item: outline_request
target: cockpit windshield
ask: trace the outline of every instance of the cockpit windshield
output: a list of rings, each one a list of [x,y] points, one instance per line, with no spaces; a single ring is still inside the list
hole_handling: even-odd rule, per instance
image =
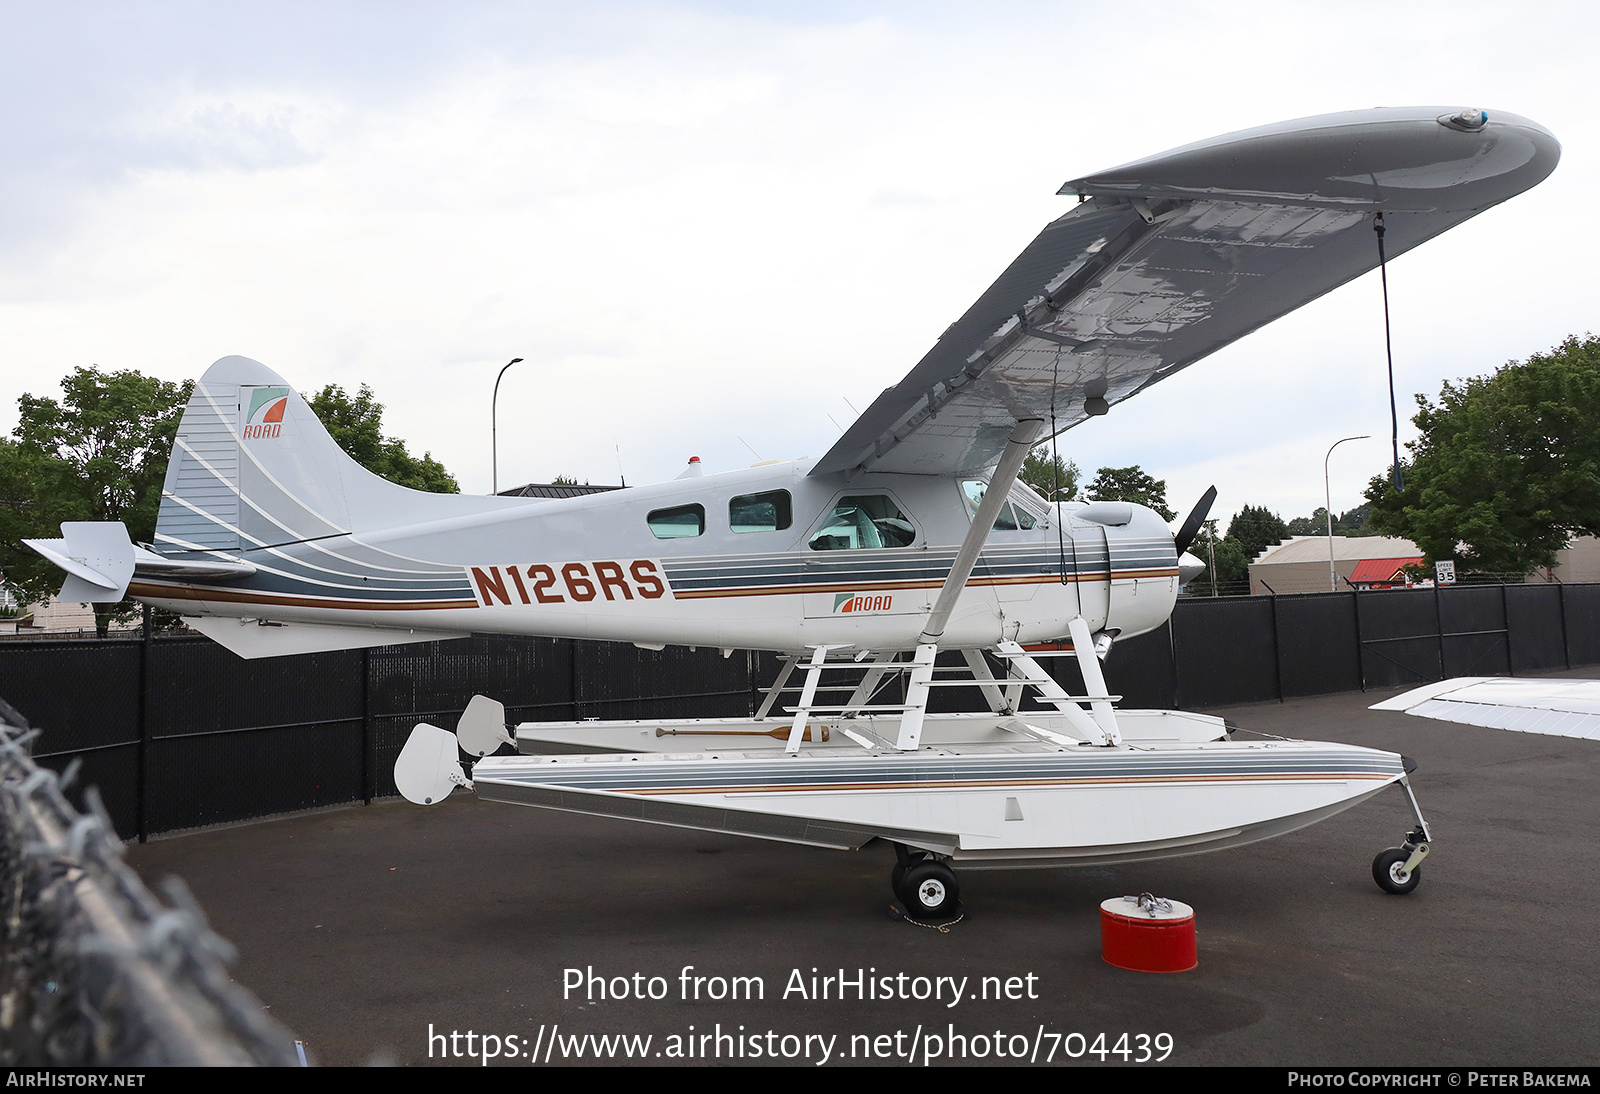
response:
[[[993,526],[994,531],[1011,531],[1032,529],[1035,525],[1037,519],[1012,496],[1002,506]],[[988,489],[988,484],[982,480],[967,480],[962,483],[962,490],[968,506],[969,516],[974,516]]]
[[[808,544],[812,550],[839,550],[906,547],[912,544],[917,534],[915,526],[887,495],[844,496],[838,500],[818,531],[811,536]]]

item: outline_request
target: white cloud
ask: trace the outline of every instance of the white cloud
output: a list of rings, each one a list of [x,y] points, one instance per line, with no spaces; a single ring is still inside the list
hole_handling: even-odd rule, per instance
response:
[[[849,414],[899,378],[1047,220],[1067,207],[1053,192],[1062,180],[1232,128],[1373,102],[1475,101],[1537,117],[1567,142],[1567,161],[1544,187],[1397,261],[1391,270],[1401,414],[1446,377],[1484,371],[1588,326],[1588,273],[1559,257],[1594,249],[1580,217],[1595,130],[1579,88],[1587,12],[1506,25],[1490,6],[1287,15],[1279,8],[1152,6],[1136,22],[1097,6],[966,9],[891,5],[813,20],[705,6],[598,6],[579,11],[484,4],[463,9],[404,8],[391,24],[363,27],[359,8],[285,8],[280,23],[168,28],[146,62],[78,25],[44,28],[56,53],[80,53],[78,104],[53,106],[54,134],[12,142],[11,217],[33,224],[0,252],[0,426],[14,421],[14,398],[89,362],[187,378],[227,352],[258,357],[301,388],[369,383],[388,408],[388,428],[455,469],[469,491],[489,488],[488,397],[500,364],[524,356],[502,386],[500,480],[615,477],[618,445],[632,481],[668,478],[690,453],[717,469],[764,457],[820,456]],[[1296,515],[1321,502],[1320,455],[1340,435],[1388,432],[1377,286],[1367,277],[1185,372],[1060,441],[1083,468],[1138,463],[1166,479],[1179,509],[1216,476],[1225,496]],[[1364,443],[1352,490],[1385,463],[1383,440]]]

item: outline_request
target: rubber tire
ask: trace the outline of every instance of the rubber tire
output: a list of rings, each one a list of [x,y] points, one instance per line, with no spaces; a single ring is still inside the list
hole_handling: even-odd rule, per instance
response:
[[[938,861],[925,860],[914,864],[904,871],[896,893],[904,905],[907,914],[916,919],[937,919],[953,913],[959,903],[959,884],[955,874],[949,867]]]
[[[926,859],[926,852],[911,852],[908,862],[903,863],[897,860],[891,871],[891,889],[898,899],[902,891],[902,884],[905,872]]]
[[[1373,861],[1372,872],[1374,880],[1384,892],[1395,895],[1403,895],[1412,892],[1419,884],[1421,866],[1414,868],[1403,883],[1393,875],[1410,858],[1410,852],[1402,848],[1389,848],[1379,853]]]

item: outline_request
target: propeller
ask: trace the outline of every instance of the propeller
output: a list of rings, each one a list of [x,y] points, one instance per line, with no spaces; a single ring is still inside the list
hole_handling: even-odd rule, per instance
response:
[[[1182,555],[1193,542],[1217,497],[1217,488],[1213,485],[1204,493],[1188,516],[1179,530],[1174,536],[1174,544],[1177,554]]]

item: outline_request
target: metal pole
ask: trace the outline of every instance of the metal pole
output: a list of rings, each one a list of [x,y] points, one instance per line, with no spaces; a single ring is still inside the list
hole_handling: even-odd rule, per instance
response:
[[[498,494],[497,473],[497,408],[498,388],[505,371],[515,364],[521,362],[523,358],[514,358],[503,367],[497,376],[492,400],[491,419],[492,475],[492,494]]]
[[[1213,518],[1204,522],[1208,532],[1208,551],[1209,571],[1213,588],[1212,597],[1219,597],[1218,581],[1215,563],[1215,545],[1217,526],[1217,520]]]
[[[362,681],[361,688],[362,718],[360,744],[361,755],[359,772],[361,797],[364,805],[370,805],[374,794],[371,761],[373,726],[371,706],[371,647],[362,649],[361,662]]]
[[[146,843],[148,836],[149,757],[150,725],[149,700],[153,630],[152,607],[147,603],[142,605],[142,625],[139,661],[138,728],[137,762],[135,776],[136,833],[139,844]]]
[[[1332,445],[1325,456],[1325,515],[1327,522],[1327,533],[1329,553],[1330,581],[1330,592],[1337,591],[1337,580],[1335,568],[1331,504],[1331,488],[1329,476],[1329,462],[1333,450],[1340,444],[1353,440],[1370,439],[1370,434],[1340,439]]]

